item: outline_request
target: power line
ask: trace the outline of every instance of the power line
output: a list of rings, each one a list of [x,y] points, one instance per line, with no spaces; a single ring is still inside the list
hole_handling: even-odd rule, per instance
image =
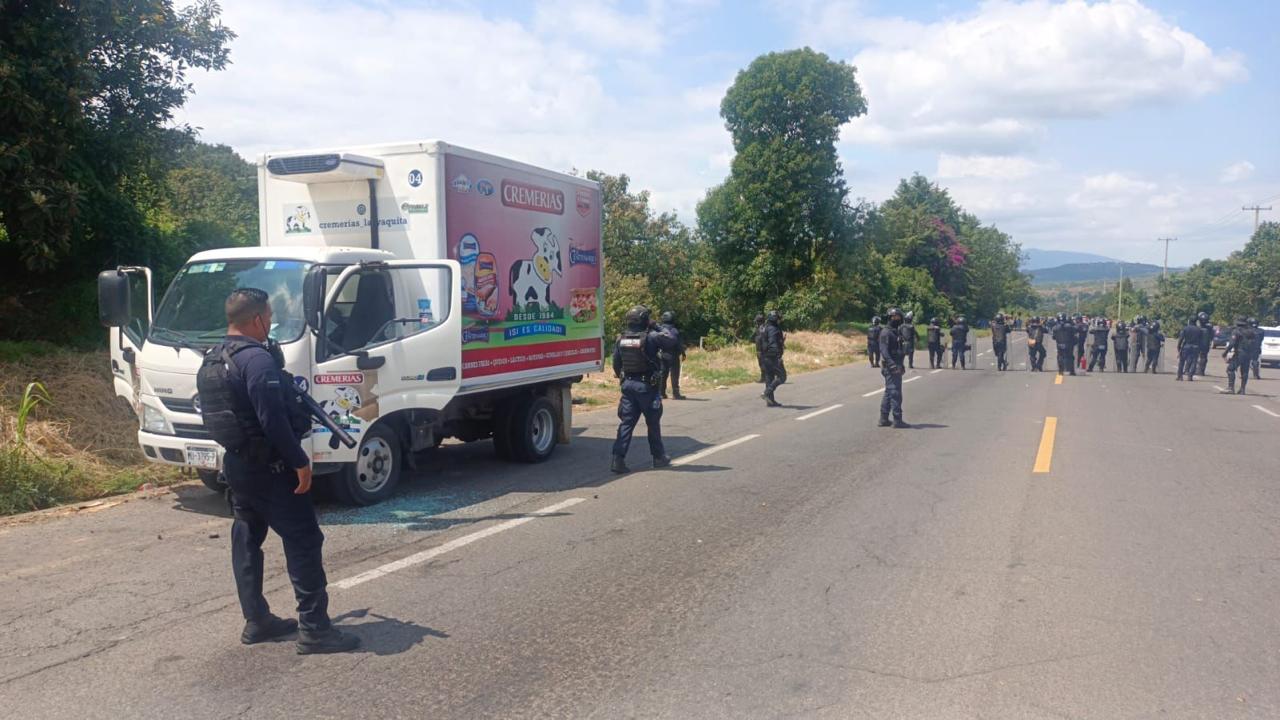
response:
[[[1244,211],[1254,211],[1254,232],[1256,233],[1258,228],[1260,212],[1263,211],[1272,211],[1271,205],[1264,208],[1256,204],[1252,206],[1246,206],[1241,209]]]

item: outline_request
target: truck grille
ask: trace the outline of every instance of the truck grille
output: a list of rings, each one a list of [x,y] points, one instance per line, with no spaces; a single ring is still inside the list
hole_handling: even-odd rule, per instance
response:
[[[160,398],[162,404],[170,411],[191,414],[200,414],[196,408],[194,399],[185,399],[167,397]]]
[[[267,162],[268,171],[275,175],[303,174],[333,171],[340,165],[340,157],[336,154],[317,155],[274,158]]]
[[[175,423],[173,426],[175,435],[179,437],[190,439],[211,439],[209,432],[201,425]]]

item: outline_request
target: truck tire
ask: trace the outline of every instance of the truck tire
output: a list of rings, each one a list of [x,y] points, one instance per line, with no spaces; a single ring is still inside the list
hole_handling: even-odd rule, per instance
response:
[[[517,400],[509,414],[508,434],[512,459],[525,463],[536,463],[543,462],[551,456],[557,444],[559,417],[553,404],[546,397],[528,397]]]
[[[228,488],[220,472],[211,470],[200,470],[198,473],[199,478],[206,488],[216,493],[221,494],[225,493]]]
[[[404,460],[399,437],[386,423],[372,426],[364,435],[358,449],[356,462],[347,465],[333,477],[331,487],[337,499],[345,504],[365,506],[375,504],[389,497],[398,485]]]

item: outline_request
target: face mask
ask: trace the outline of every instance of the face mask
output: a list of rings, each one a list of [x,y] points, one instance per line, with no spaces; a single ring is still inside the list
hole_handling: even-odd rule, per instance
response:
[[[900,319],[895,318],[890,320],[890,326],[897,327],[901,325],[903,321]]]

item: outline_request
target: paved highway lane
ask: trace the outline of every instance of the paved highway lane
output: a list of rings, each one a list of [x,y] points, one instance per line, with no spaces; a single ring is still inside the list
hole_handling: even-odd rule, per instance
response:
[[[1020,371],[1024,346],[1014,341],[1010,372],[996,373],[988,350],[974,370],[929,372],[925,356],[905,387],[908,430],[876,429],[879,372],[862,365],[796,376],[778,392],[785,408],[769,410],[749,386],[667,405],[670,453],[692,459],[679,467],[615,478],[606,472],[612,412],[580,414],[574,442],[541,467],[508,466],[489,459],[487,443],[445,448],[394,501],[371,509],[327,508],[323,514],[333,612],[366,641],[364,653],[299,658],[288,643],[246,648],[236,642],[240,623],[227,563],[228,522],[215,500],[193,488],[74,517],[0,527],[0,697],[24,717],[856,717],[959,718],[1280,717],[1280,493],[1266,453],[1280,428],[1279,379],[1255,382],[1253,397],[1219,396],[1223,364],[1214,357],[1209,380],[1176,384],[1171,376],[1100,374],[1064,378]],[[269,598],[279,612],[292,606],[279,552],[271,548]],[[1047,435],[1053,440],[1044,473],[1034,471]],[[634,469],[647,457],[642,439],[630,457]]]

